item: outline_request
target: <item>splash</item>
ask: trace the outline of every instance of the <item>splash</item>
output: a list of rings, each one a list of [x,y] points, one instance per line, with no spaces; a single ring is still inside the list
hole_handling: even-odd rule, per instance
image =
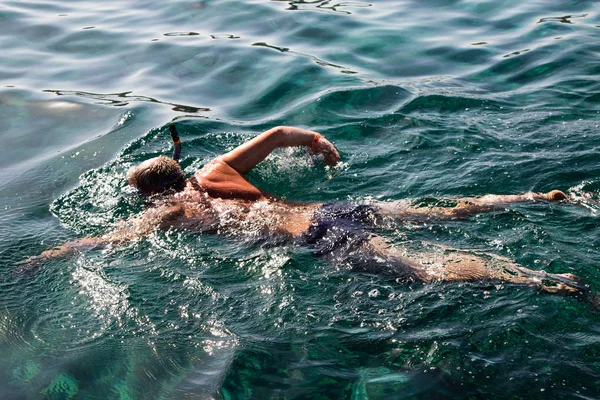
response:
[[[586,208],[595,216],[600,213],[600,192],[596,188],[600,182],[594,180],[585,181],[568,189],[569,200]]]

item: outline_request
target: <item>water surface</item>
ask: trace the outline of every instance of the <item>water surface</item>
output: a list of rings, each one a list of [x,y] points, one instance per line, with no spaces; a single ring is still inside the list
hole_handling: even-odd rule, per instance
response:
[[[35,274],[12,276],[18,261],[73,238],[106,234],[115,223],[143,210],[143,200],[123,188],[127,168],[145,159],[170,152],[168,125],[177,121],[184,144],[182,166],[191,174],[211,158],[276,125],[294,125],[319,130],[339,147],[344,163],[331,170],[299,149],[275,153],[250,175],[262,189],[290,199],[310,201],[388,200],[551,190],[600,195],[599,127],[600,121],[600,9],[596,1],[345,1],[154,1],[50,1],[6,2],[0,7],[0,140],[0,269],[0,398],[39,398],[222,398],[226,399],[307,398],[339,399],[488,398],[596,398],[600,396],[600,326],[597,313],[578,299],[536,294],[530,289],[484,283],[406,285],[386,276],[352,272],[351,262],[329,263],[297,245],[179,232],[159,232],[137,242],[104,251],[91,251],[49,262]],[[380,233],[398,246],[423,250],[423,242],[504,255],[532,269],[576,273],[593,289],[600,290],[600,220],[596,208],[539,203],[449,223],[401,225]]]

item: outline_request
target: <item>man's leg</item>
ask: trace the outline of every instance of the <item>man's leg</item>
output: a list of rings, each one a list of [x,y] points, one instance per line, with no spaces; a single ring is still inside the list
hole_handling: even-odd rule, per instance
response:
[[[398,248],[389,244],[381,237],[373,235],[365,245],[365,249],[373,255],[385,260],[395,268],[400,270],[399,275],[426,282],[486,281],[491,282],[519,284],[530,286],[538,289],[543,292],[565,295],[578,295],[583,288],[579,283],[579,278],[571,274],[551,274],[544,271],[531,270],[519,265],[506,257],[480,252],[471,252],[444,247],[436,245],[425,244],[426,249],[418,252],[407,249]]]

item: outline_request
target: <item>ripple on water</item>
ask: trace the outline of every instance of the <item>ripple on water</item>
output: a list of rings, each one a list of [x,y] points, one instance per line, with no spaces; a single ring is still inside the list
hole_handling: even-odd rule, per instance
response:
[[[28,330],[29,327],[26,320],[8,312],[0,313],[0,342],[15,349],[29,349],[31,345],[31,340]]]
[[[193,32],[169,32],[162,35],[167,36],[175,36],[173,37],[182,36],[199,36],[200,34],[201,33]]]
[[[167,121],[178,123],[185,148],[181,164],[188,174],[259,132],[281,123],[319,129],[340,148],[345,164],[330,170],[299,148],[274,153],[249,177],[262,188],[295,200],[344,201],[441,197],[561,189],[573,196],[581,205],[535,203],[517,206],[467,220],[380,227],[377,233],[417,254],[428,251],[422,241],[501,254],[533,268],[580,274],[593,287],[598,287],[598,135],[598,18],[594,1],[428,1],[378,2],[278,1],[274,2],[136,1],[131,4],[80,2],[10,2],[0,11],[1,85],[18,87],[0,90],[0,135],[9,150],[1,157],[0,262],[7,270],[18,260],[79,235],[100,235],[144,208],[143,199],[123,189],[126,169],[147,158],[171,152]],[[0,339],[0,377],[9,383],[0,396],[66,398],[155,397],[308,398],[318,392],[331,397],[362,398],[493,397],[597,397],[598,324],[588,305],[575,299],[540,295],[528,288],[484,283],[408,284],[380,274],[354,270],[361,258],[315,258],[307,247],[245,239],[241,230],[235,238],[185,232],[157,233],[135,243],[105,251],[92,251],[45,265],[35,275],[17,278],[1,288]],[[90,155],[105,151],[104,159]]]
[[[293,11],[300,10],[311,10],[331,13],[352,14],[353,10],[361,8],[371,7],[373,5],[368,2],[348,1],[334,4],[328,0],[320,0],[307,2],[303,0],[295,0],[291,1],[285,0],[275,0],[280,2],[284,2],[290,7],[286,8]]]
[[[63,350],[72,350],[83,351],[87,348],[95,348],[107,342],[112,335],[130,325],[129,318],[133,317],[134,312],[128,304],[126,293],[122,293],[123,287],[110,283],[96,273],[78,266],[73,273],[71,281],[71,307],[62,307],[56,303],[49,306],[46,313],[37,317],[32,323],[31,332],[38,341],[53,348],[59,348]]]

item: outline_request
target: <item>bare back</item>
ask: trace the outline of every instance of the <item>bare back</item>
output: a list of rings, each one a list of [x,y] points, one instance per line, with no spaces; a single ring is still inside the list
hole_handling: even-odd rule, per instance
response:
[[[218,157],[189,179],[183,192],[175,194],[171,200],[171,207],[164,209],[161,228],[193,229],[197,231],[218,230],[219,232],[250,237],[280,235],[291,237],[299,237],[308,229],[320,204],[291,204],[260,191],[238,172]]]

